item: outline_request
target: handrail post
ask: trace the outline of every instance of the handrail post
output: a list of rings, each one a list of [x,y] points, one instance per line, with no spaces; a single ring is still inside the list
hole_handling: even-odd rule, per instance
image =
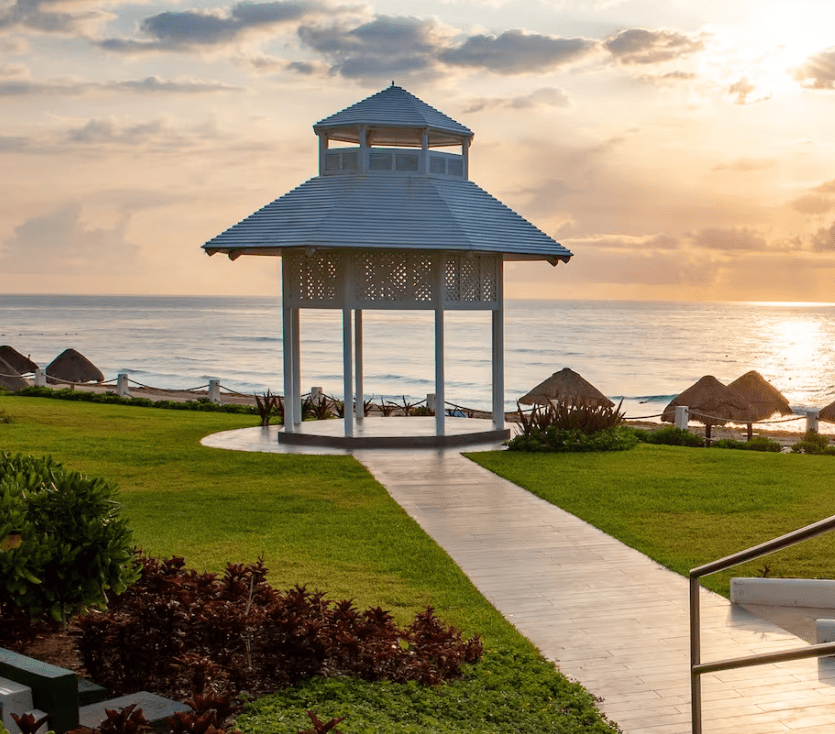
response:
[[[695,671],[695,666],[700,664],[700,585],[698,577],[691,576],[689,584],[690,600],[690,636],[691,658],[691,710],[692,734],[701,734],[702,730],[701,711],[701,674]]]

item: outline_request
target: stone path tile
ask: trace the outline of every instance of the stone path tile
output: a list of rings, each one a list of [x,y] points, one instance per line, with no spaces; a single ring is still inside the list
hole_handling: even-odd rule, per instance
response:
[[[490,602],[568,676],[602,698],[601,709],[628,734],[683,734],[691,732],[690,703],[688,581],[575,517],[479,467],[454,451],[412,451],[355,451],[355,455],[387,489],[395,500],[447,551]],[[702,676],[704,734],[769,734],[776,731],[809,734],[835,731],[835,663],[831,657],[722,672]],[[701,592],[703,662],[801,646],[807,643],[706,590]]]

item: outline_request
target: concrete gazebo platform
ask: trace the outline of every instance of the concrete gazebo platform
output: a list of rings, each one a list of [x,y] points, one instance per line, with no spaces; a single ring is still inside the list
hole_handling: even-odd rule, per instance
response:
[[[355,436],[345,439],[341,420],[325,420],[304,422],[288,435],[281,426],[254,427],[223,432],[207,436],[200,442],[208,447],[242,451],[273,453],[350,453],[355,450],[380,449],[447,449],[464,448],[495,449],[500,447],[507,437],[508,430],[494,431],[490,419],[447,417],[445,436],[435,436],[435,422],[433,417],[375,417],[358,420],[355,425]]]
[[[224,253],[233,261],[243,255],[281,257],[285,429],[277,437],[284,443],[357,446],[373,441],[377,447],[401,445],[405,439],[388,418],[381,423],[390,435],[376,435],[376,424],[363,417],[364,385],[363,311],[371,310],[429,311],[434,313],[435,400],[434,435],[415,435],[408,439],[434,446],[466,445],[466,440],[445,411],[445,313],[452,311],[491,311],[492,373],[492,431],[477,430],[471,440],[478,444],[489,434],[504,439],[510,436],[504,425],[504,262],[514,261],[568,262],[573,253],[469,180],[469,150],[474,133],[393,83],[392,86],[313,125],[319,140],[319,174],[203,244],[207,254]],[[300,311],[307,309],[327,309],[342,312],[344,418],[340,435],[326,435],[302,422]]]

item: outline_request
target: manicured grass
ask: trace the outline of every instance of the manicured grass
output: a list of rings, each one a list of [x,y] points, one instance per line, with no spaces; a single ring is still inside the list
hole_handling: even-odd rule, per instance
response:
[[[281,589],[300,582],[327,591],[330,599],[353,598],[358,607],[383,606],[403,625],[427,606],[433,606],[442,620],[469,634],[480,633],[485,641],[485,660],[453,687],[415,691],[411,687],[360,683],[351,680],[313,681],[259,701],[257,710],[241,718],[240,728],[248,734],[293,734],[309,724],[304,711],[310,707],[322,718],[350,716],[340,729],[345,732],[513,732],[611,732],[594,710],[592,697],[578,685],[567,681],[483,598],[453,562],[388,495],[383,487],[352,457],[244,453],[202,447],[199,438],[210,433],[258,424],[257,417],[0,396],[0,407],[14,422],[0,425],[0,450],[52,456],[70,469],[115,480],[137,544],[156,556],[182,555],[192,568],[218,570],[228,561],[243,563],[264,556],[272,585]]]
[[[511,452],[470,453],[470,459],[588,522],[684,576],[691,569],[835,514],[835,457],[641,445],[630,451],[586,454],[522,454]],[[767,571],[771,576],[833,577],[834,533],[703,579],[704,585],[728,596],[730,576],[760,576]]]

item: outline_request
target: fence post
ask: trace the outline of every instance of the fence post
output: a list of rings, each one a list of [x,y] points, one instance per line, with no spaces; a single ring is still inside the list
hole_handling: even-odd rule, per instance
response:
[[[680,429],[687,430],[689,421],[689,406],[675,406],[675,426]]]
[[[47,384],[45,372],[40,368],[36,370],[34,380],[34,386],[39,387],[45,387]]]
[[[130,397],[129,392],[128,373],[119,373],[117,376],[117,395],[124,397]]]
[[[807,432],[810,431],[819,432],[819,411],[806,411],[806,428]]]
[[[218,404],[222,403],[221,402],[219,379],[210,379],[209,386],[208,399],[212,402]]]
[[[426,395],[426,406],[429,412],[435,414],[437,407],[437,397],[435,393],[431,393]]]
[[[312,405],[319,406],[324,398],[324,395],[322,387],[312,387],[310,391],[310,398]]]

